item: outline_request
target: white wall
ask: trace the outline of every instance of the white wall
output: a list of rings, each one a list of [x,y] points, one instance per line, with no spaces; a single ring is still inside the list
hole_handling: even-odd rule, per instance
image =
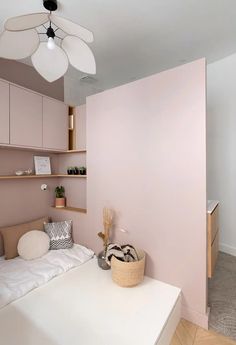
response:
[[[207,179],[208,199],[215,199],[220,201],[220,211],[219,215],[220,221],[220,249],[231,254],[236,255],[236,53],[226,58],[208,65],[207,74],[208,109],[207,110]]]

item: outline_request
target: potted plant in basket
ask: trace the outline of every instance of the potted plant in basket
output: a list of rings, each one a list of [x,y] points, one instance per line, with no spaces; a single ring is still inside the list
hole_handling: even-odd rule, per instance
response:
[[[65,207],[65,190],[63,186],[57,186],[55,189],[55,197],[56,195],[55,203],[55,207],[57,208],[61,208]]]

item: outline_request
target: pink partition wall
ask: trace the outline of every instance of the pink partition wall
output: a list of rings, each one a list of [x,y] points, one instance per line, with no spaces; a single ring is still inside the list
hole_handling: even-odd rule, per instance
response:
[[[112,207],[116,213],[115,225],[113,233],[113,240],[124,243],[131,243],[147,251],[147,265],[146,274],[182,288],[182,316],[207,328],[206,297],[206,160],[205,135],[206,98],[205,89],[205,59],[201,60],[178,67],[147,78],[100,93],[87,99],[87,165],[88,169],[87,190],[87,215],[52,211],[52,215],[58,219],[72,218],[74,222],[74,236],[76,241],[87,245],[98,251],[102,249],[102,244],[96,233],[102,229],[102,210],[104,206]],[[128,232],[123,234],[119,229],[124,229]]]

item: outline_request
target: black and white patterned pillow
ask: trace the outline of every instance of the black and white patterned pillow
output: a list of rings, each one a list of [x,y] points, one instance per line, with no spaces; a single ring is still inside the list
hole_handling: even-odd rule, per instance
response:
[[[70,248],[73,246],[72,233],[72,221],[70,220],[68,221],[56,222],[48,223],[44,223],[44,228],[50,239],[50,248],[51,250],[64,249]]]
[[[111,260],[113,255],[115,257],[119,260],[125,262],[130,262],[137,261],[138,259],[138,255],[136,250],[133,246],[128,244],[126,245],[122,245],[111,243],[109,244],[108,244],[106,252],[106,257],[105,259],[108,265],[111,265]]]

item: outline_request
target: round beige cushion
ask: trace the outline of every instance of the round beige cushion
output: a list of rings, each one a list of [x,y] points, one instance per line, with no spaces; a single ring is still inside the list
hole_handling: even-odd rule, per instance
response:
[[[50,240],[48,235],[45,232],[37,230],[33,230],[24,234],[19,240],[17,248],[19,254],[23,259],[28,260],[32,260],[40,257],[44,255],[48,252],[50,244]]]

